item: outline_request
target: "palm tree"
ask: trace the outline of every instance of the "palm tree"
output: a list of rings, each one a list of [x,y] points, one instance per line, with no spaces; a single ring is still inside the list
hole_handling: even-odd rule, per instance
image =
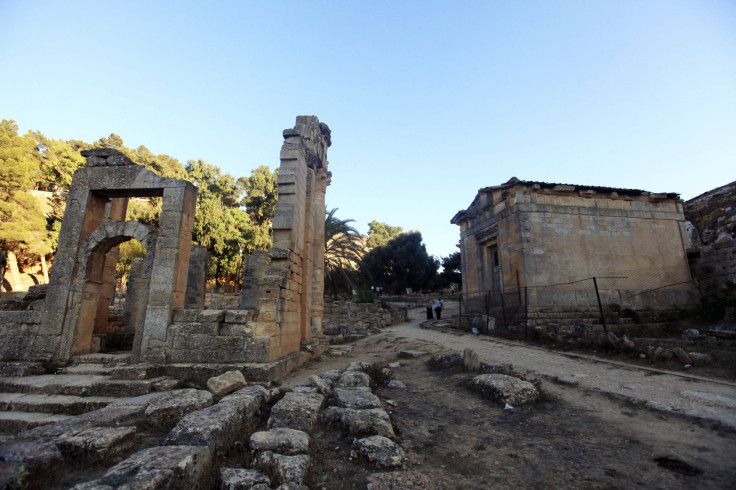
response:
[[[329,290],[334,298],[339,290],[349,290],[357,288],[357,272],[365,251],[365,239],[350,223],[355,221],[351,219],[338,219],[335,214],[338,208],[334,208],[326,213],[325,222],[325,287]]]

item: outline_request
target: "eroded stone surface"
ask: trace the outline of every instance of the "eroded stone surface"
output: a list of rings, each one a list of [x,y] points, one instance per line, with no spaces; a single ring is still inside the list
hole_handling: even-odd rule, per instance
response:
[[[461,365],[463,361],[463,354],[458,351],[447,351],[433,355],[428,361],[431,367],[438,369],[449,369],[457,367]]]
[[[496,401],[502,404],[508,404],[514,406],[518,406],[535,402],[539,399],[539,393],[532,383],[514,377],[501,374],[486,374],[475,377],[471,380],[470,385],[471,389],[483,394]]]
[[[357,440],[354,444],[360,456],[366,459],[378,468],[395,468],[399,467],[403,464],[405,457],[405,452],[400,446],[390,439],[382,436],[373,436]]]
[[[343,408],[364,409],[381,408],[381,403],[377,396],[371,393],[370,389],[362,387],[355,388],[336,388],[334,391],[335,406]]]
[[[207,382],[207,388],[212,393],[215,398],[219,398],[246,386],[247,384],[242,372],[237,370],[233,370],[222,374],[222,375],[210,378]]]
[[[270,479],[265,475],[259,471],[255,470],[240,468],[221,468],[219,474],[218,489],[225,490],[249,490],[259,485],[264,485],[264,488],[270,488]]]
[[[332,382],[321,377],[316,375],[309,376],[309,382],[313,385],[318,389],[320,393],[326,396],[330,396],[332,392]]]
[[[308,467],[309,459],[308,455],[282,455],[268,451],[260,453],[253,465],[268,474],[274,475],[275,484],[291,483],[302,484]]]
[[[368,435],[381,435],[387,437],[394,437],[394,433],[388,413],[382,409],[363,409],[365,410],[335,407],[328,407],[323,411],[321,416],[323,423],[340,428],[355,436]]]
[[[211,471],[212,457],[210,450],[206,447],[184,446],[158,446],[139,451],[107,471],[103,477],[85,485],[98,485],[96,486],[76,486],[76,490],[109,486],[113,488],[147,489],[170,488],[191,488],[204,487]]]
[[[250,441],[250,446],[253,451],[270,451],[285,455],[291,455],[309,452],[308,451],[310,439],[308,434],[302,431],[288,428],[279,428],[266,431],[260,431],[252,434]]]
[[[370,387],[370,377],[363,372],[359,371],[346,371],[340,377],[336,384],[337,387]]]
[[[159,427],[169,427],[174,425],[185,415],[190,412],[204,408],[212,404],[213,400],[212,394],[207,391],[192,389],[183,389],[170,392],[151,401],[145,411],[145,417],[149,424]]]
[[[74,434],[64,434],[56,439],[55,443],[66,459],[76,462],[87,458],[97,461],[118,457],[129,451],[133,446],[136,431],[135,427],[93,427]]]
[[[164,444],[175,446],[181,445],[200,446],[207,446],[214,453],[219,449],[230,445],[238,436],[247,420],[243,419],[237,407],[232,404],[217,404],[191,412],[182,418],[166,437]]]
[[[307,393],[301,393],[289,392],[278,402],[273,407],[271,411],[271,415],[268,421],[268,428],[289,428],[301,430],[307,432],[311,432],[318,419],[320,410],[324,402],[324,398],[321,394]]]

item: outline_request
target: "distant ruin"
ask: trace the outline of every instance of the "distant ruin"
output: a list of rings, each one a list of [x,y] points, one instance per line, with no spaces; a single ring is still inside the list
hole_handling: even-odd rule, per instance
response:
[[[162,177],[136,164],[114,148],[83,150],[88,165],[74,173],[45,301],[37,301],[25,311],[0,311],[0,360],[65,363],[74,356],[98,351],[100,338],[106,334],[109,306],[115,287],[114,271],[120,243],[134,238],[141,242],[146,250],[145,258],[135,265],[124,316],[128,328],[134,330],[132,360],[159,364],[190,362],[246,363],[278,363],[280,373],[327,349],[322,333],[325,193],[332,174],[328,171],[327,150],[331,143],[330,129],[313,116],[298,116],[294,128],[285,130],[278,181],[279,197],[273,223],[273,248],[255,253],[245,260],[242,297],[238,310],[204,310],[204,275],[207,254],[190,245],[196,208],[197,188],[188,181]],[[157,228],[125,220],[129,197],[162,196],[162,210]],[[190,253],[194,263],[190,268]]]
[[[558,323],[567,313],[596,311],[599,305],[645,311],[665,310],[694,304],[698,294],[691,276],[686,255],[688,241],[682,201],[676,193],[652,193],[639,190],[522,181],[513,178],[504,184],[480,189],[469,208],[458,212],[450,221],[460,226],[463,286],[470,307],[491,312],[500,322],[502,307],[508,315],[525,310],[527,324]]]

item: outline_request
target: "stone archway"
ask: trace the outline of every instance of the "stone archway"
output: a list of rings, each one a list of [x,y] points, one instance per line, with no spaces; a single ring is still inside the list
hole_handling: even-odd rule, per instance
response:
[[[114,267],[117,260],[116,245],[131,238],[148,240],[150,279],[147,298],[140,316],[145,317],[137,324],[143,327],[136,337],[133,356],[138,360],[155,362],[163,360],[162,348],[173,310],[184,306],[191,240],[196,204],[197,188],[191,183],[183,180],[161,177],[141,166],[137,165],[117,150],[104,148],[82,151],[88,165],[76,171],[69,191],[54,265],[52,269],[41,329],[47,336],[59,336],[54,356],[57,361],[67,361],[73,355],[89,349],[86,339],[90,339],[95,320],[102,317],[107,306],[100,298],[111,297],[114,290]],[[135,222],[124,222],[129,197],[162,197],[158,236],[154,238],[150,228]]]
[[[110,251],[122,243],[132,239],[138,240],[146,250],[145,264],[152,264],[155,251],[156,240],[159,234],[156,228],[134,221],[122,221],[108,219],[86,238],[79,250],[76,278],[76,287],[82,290],[82,299],[76,306],[78,310],[75,315],[77,319],[71,351],[71,355],[85,354],[91,352],[93,341],[93,334],[105,334],[108,315],[108,302],[111,297],[110,291],[114,290],[114,270],[117,259],[117,253],[110,254]],[[144,313],[148,295],[146,286],[145,291],[140,293],[136,311],[135,324],[143,324],[142,320],[138,323],[138,316]],[[148,278],[150,281],[150,267],[148,267]]]

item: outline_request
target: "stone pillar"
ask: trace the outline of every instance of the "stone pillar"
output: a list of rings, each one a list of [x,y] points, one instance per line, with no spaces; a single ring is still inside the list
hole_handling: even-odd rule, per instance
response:
[[[205,305],[206,284],[209,254],[206,247],[192,244],[191,248],[185,300],[185,309],[204,309]]]
[[[258,302],[260,295],[259,285],[266,273],[269,263],[268,252],[261,250],[256,250],[251,255],[244,257],[243,284],[241,289],[239,309],[243,310],[248,309],[254,309],[258,306]]]
[[[326,189],[330,182],[331,173],[321,168],[315,174],[314,196],[312,201],[314,209],[313,216],[313,255],[312,304],[310,321],[311,325],[311,332],[313,336],[323,334],[322,323],[324,300],[324,261],[325,239],[325,201]]]
[[[135,332],[137,329],[137,317],[140,305],[141,289],[143,279],[142,275],[143,271],[143,258],[136,257],[132,259],[128,277],[126,294],[124,306],[123,316],[126,332]]]
[[[155,252],[149,290],[143,335],[140,346],[140,360],[152,362],[161,362],[165,360],[159,348],[163,347],[166,337],[166,331],[171,319],[172,309],[183,308],[184,304],[192,234],[196,205],[197,190],[192,184],[186,186],[168,187],[163,189],[163,200],[160,218],[160,235],[156,241]]]
[[[13,291],[22,291],[23,287],[17,262],[17,258],[14,252],[7,252],[7,260],[9,267],[11,280],[9,281],[11,285]]]

